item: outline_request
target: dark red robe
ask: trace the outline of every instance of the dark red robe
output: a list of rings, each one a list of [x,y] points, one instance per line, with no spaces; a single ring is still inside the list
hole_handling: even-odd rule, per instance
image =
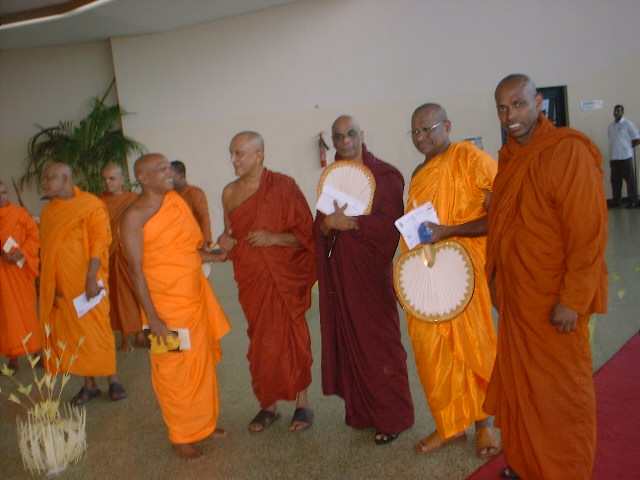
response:
[[[315,222],[315,229],[320,300],[320,313],[322,344],[322,373],[323,391],[325,395],[337,394],[345,400],[346,424],[361,429],[373,426],[380,432],[389,433],[404,431],[413,424],[414,416],[406,363],[407,356],[401,341],[397,301],[393,285],[392,263],[400,235],[393,222],[404,214],[403,197],[404,179],[396,168],[374,157],[363,145],[364,164],[374,175],[376,187],[371,214],[358,217],[359,230],[338,232],[330,259],[328,253],[334,231],[324,238],[319,228],[324,215],[318,211]]]
[[[235,278],[238,284],[239,300],[248,323],[249,349],[247,356],[250,363],[253,390],[263,409],[280,400],[295,400],[297,393],[310,386],[312,358],[310,340],[305,314],[311,304],[311,288],[316,280],[312,216],[305,198],[292,178],[264,169],[258,190],[229,214],[230,225],[237,242],[231,253]],[[263,230],[277,233],[292,232],[303,247],[253,247],[245,240],[250,231]]]

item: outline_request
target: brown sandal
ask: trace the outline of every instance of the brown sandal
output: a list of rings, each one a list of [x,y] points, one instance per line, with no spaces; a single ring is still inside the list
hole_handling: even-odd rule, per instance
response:
[[[425,438],[418,443],[415,448],[419,453],[430,453],[448,444],[458,442],[467,441],[466,432],[462,432],[451,437],[447,438],[442,438],[436,430],[431,435]]]
[[[495,430],[491,427],[479,427],[476,431],[476,453],[479,458],[491,458],[501,452],[501,446]],[[482,454],[482,450],[486,450],[486,452]]]

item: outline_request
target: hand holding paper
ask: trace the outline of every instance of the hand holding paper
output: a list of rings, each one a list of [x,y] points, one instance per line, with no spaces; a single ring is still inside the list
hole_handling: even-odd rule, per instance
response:
[[[426,222],[430,222],[439,225],[440,223],[437,214],[433,205],[430,201],[425,203],[404,215],[394,222],[396,226],[402,235],[407,247],[411,250],[421,243],[419,232],[420,226]]]

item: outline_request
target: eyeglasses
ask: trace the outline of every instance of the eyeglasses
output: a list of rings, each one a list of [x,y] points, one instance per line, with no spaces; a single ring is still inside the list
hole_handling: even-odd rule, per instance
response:
[[[426,136],[430,136],[430,135],[433,131],[435,129],[439,126],[445,122],[441,121],[429,127],[424,127],[417,129],[412,129],[407,132],[408,135],[417,136],[420,134],[422,134]]]

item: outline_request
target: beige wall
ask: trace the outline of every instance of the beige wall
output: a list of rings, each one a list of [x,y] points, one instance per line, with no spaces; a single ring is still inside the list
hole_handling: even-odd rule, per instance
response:
[[[9,183],[10,201],[17,202],[10,178],[18,179],[22,174],[27,142],[30,137],[39,131],[36,125],[47,127],[56,126],[60,120],[77,122],[89,112],[93,103],[92,98],[104,93],[114,76],[110,42],[95,43],[69,46],[0,51],[0,159],[1,165],[0,178]],[[23,196],[27,208],[34,214],[38,214],[44,205],[35,190],[26,190]],[[115,91],[110,101],[117,98]]]
[[[308,0],[162,34],[112,39],[111,46],[121,105],[135,114],[124,118],[125,131],[151,149],[187,163],[189,181],[204,188],[209,197],[215,233],[221,229],[220,195],[223,186],[234,178],[227,151],[229,139],[239,130],[254,129],[266,137],[266,166],[294,176],[311,204],[315,199],[315,185],[320,172],[317,148],[317,133],[329,130],[332,121],[338,114],[349,113],[359,117],[369,148],[380,157],[395,164],[407,177],[420,159],[406,134],[412,109],[426,101],[439,101],[446,107],[453,124],[453,140],[482,135],[486,151],[496,156],[500,140],[492,94],[498,79],[517,70],[532,75],[539,86],[567,85],[571,125],[590,135],[603,150],[607,148],[606,129],[614,103],[625,103],[628,117],[640,124],[640,47],[635,19],[640,18],[640,3],[635,0],[537,0],[432,1],[414,0]],[[60,63],[50,66],[67,80],[76,76],[65,69],[78,48],[96,49],[90,57],[81,60],[84,71],[111,63],[103,59],[108,47],[60,47],[41,54],[60,56]],[[68,103],[80,105],[103,88],[112,73],[100,72],[90,94],[80,88],[72,101],[54,101],[47,107],[61,112],[50,119],[67,118]],[[28,112],[37,105],[27,97],[31,84],[21,85],[19,75],[12,76],[13,87],[28,93],[12,107]],[[34,62],[22,59],[19,51],[0,56],[2,63],[23,71],[33,67]],[[585,112],[578,110],[580,101],[602,99],[605,110]],[[34,115],[26,115],[30,124],[48,122]]]

